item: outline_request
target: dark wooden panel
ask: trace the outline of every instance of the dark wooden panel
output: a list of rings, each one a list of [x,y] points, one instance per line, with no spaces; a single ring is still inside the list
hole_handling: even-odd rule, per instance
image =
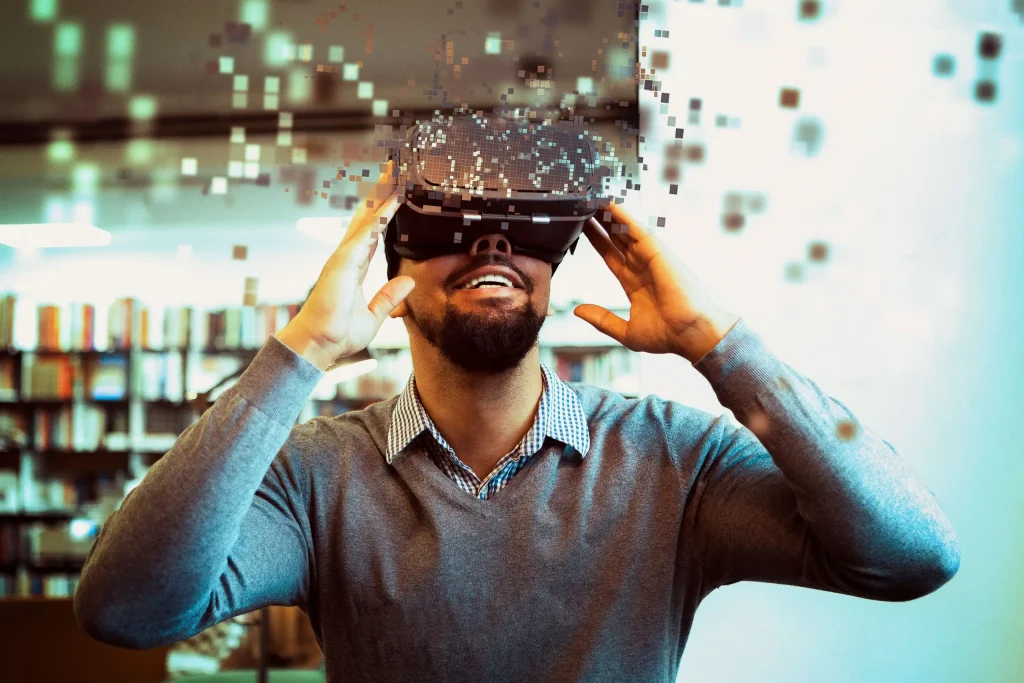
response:
[[[128,457],[127,452],[112,451],[76,452],[47,451],[42,454],[42,469],[47,473],[111,471],[127,469]]]
[[[90,638],[78,625],[74,617],[72,599],[5,598],[0,600],[0,679],[22,683],[83,683],[97,681],[108,683],[147,683],[166,680],[166,660],[168,647],[141,651],[112,647]]]

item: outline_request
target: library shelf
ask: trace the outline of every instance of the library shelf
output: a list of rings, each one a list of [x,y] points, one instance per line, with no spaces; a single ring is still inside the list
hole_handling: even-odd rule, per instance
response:
[[[19,470],[20,466],[21,448],[16,449],[0,449],[0,470]]]
[[[107,451],[103,450],[87,451],[57,450],[43,450],[37,452],[41,456],[43,468],[49,472],[97,472],[123,470],[127,470],[131,451]]]
[[[190,350],[206,355],[235,355],[243,357],[254,357],[259,352],[259,348],[234,347],[230,348],[226,347],[222,348],[214,347],[204,347]]]
[[[29,561],[7,562],[0,565],[0,573],[14,573],[23,568],[33,573],[43,574],[48,573],[77,573],[81,572],[85,562],[85,557],[70,556],[58,558],[48,558]]]
[[[35,349],[18,350],[17,353],[30,354],[37,356],[62,356],[67,355],[72,356],[95,357],[113,357],[124,356],[131,353],[131,349],[109,349],[105,350],[89,349],[65,349],[37,348]]]
[[[30,354],[42,356],[76,355],[85,356],[121,356],[134,353],[151,353],[155,354],[176,353],[225,354],[254,355],[261,349],[257,347],[224,347],[207,346],[203,347],[165,347],[161,348],[139,347],[131,347],[107,349],[63,349],[41,348],[24,349],[14,348],[0,348],[0,355],[13,356],[24,354]]]
[[[0,524],[26,524],[38,522],[48,523],[52,523],[68,521],[74,518],[74,513],[66,510],[46,510],[40,511],[0,512]]]
[[[149,406],[166,408],[181,409],[190,407],[190,402],[186,400],[160,398],[156,399],[141,399],[142,404]]]
[[[93,406],[123,410],[128,408],[130,401],[126,399],[86,398],[28,398],[15,402],[6,402],[0,403],[0,407],[7,409],[12,409],[20,406],[26,408],[52,408],[82,404]]]

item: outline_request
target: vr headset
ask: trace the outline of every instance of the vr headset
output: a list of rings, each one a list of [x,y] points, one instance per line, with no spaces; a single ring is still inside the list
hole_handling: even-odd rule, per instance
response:
[[[389,280],[396,276],[400,257],[416,260],[469,251],[473,241],[484,234],[504,233],[514,252],[552,263],[552,274],[567,252],[573,252],[587,220],[612,201],[601,196],[603,178],[610,174],[601,165],[599,151],[582,126],[565,120],[544,124],[526,120],[455,113],[410,127],[404,137],[396,138],[388,156],[394,162],[404,189],[400,206],[383,233]]]

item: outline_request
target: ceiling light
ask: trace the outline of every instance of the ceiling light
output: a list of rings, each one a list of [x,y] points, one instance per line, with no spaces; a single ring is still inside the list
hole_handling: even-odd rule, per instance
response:
[[[0,243],[19,249],[74,247],[89,247],[106,246],[111,243],[111,236],[109,232],[88,224],[72,222],[68,223],[0,224]]]

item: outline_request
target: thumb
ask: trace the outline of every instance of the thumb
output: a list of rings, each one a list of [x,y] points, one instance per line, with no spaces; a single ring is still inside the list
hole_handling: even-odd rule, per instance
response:
[[[574,314],[592,325],[598,330],[618,342],[623,343],[627,326],[627,321],[600,306],[592,304],[581,304],[574,309]]]
[[[386,283],[374,296],[367,306],[377,321],[378,329],[393,310],[405,299],[415,286],[415,281],[410,276],[397,276]]]

